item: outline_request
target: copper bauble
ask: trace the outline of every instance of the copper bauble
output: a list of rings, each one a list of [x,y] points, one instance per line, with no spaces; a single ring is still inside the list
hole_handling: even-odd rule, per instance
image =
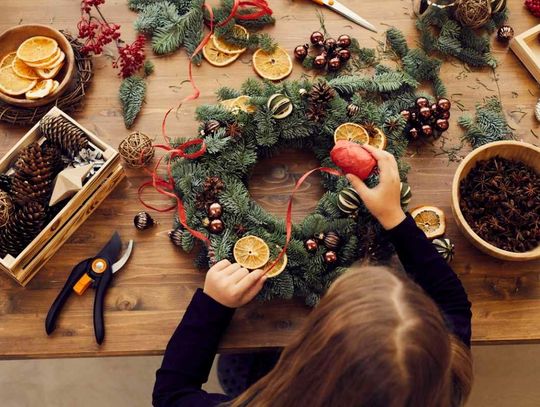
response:
[[[349,50],[347,49],[340,49],[337,53],[338,56],[341,61],[346,62],[351,58],[351,54]]]
[[[419,136],[419,132],[417,128],[413,127],[408,132],[409,137],[414,140],[418,138]]]
[[[444,111],[449,111],[451,108],[451,101],[446,98],[440,98],[437,102],[437,106],[439,110]]]
[[[340,69],[342,65],[342,63],[339,57],[334,57],[328,61],[328,69],[332,71],[336,71]]]
[[[503,25],[498,29],[497,34],[497,40],[502,43],[507,43],[512,39],[514,35],[514,31],[512,27],[508,25]]]
[[[209,218],[213,219],[220,218],[222,214],[222,206],[218,203],[213,203],[208,207],[208,211],[207,211]]]
[[[328,61],[327,60],[326,55],[322,54],[317,56],[316,56],[313,61],[313,66],[316,68],[321,69],[325,67]]]
[[[423,125],[421,129],[423,134],[426,136],[432,136],[433,134],[433,127],[430,125],[426,125],[428,124],[424,125]]]
[[[352,42],[351,37],[348,35],[344,34],[344,35],[339,36],[337,41],[337,45],[342,48],[349,48]]]
[[[449,128],[449,124],[448,120],[444,119],[437,119],[436,124],[436,128],[439,130],[444,132],[445,131]]]
[[[341,240],[338,234],[334,232],[328,232],[325,237],[324,240],[324,245],[329,249],[334,250],[338,248],[340,244]]]
[[[447,121],[450,117],[450,111],[442,111],[437,114],[437,117],[441,119],[446,119]]]
[[[308,55],[308,51],[309,47],[306,43],[305,45],[301,45],[297,46],[294,50],[294,55],[297,60],[303,61],[306,57]]]
[[[316,31],[311,34],[310,39],[311,43],[314,45],[320,46],[323,45],[324,41],[324,35],[320,32]]]
[[[333,38],[329,38],[324,41],[324,46],[326,50],[330,51],[335,49],[337,45],[337,41]]]
[[[330,264],[332,264],[336,262],[337,260],[337,254],[333,251],[329,251],[324,254],[324,259],[325,263]]]
[[[421,107],[419,111],[419,114],[422,120],[427,120],[431,118],[432,116],[432,112],[430,108],[431,107],[425,106],[423,107]]]
[[[154,226],[155,223],[152,217],[148,213],[143,211],[136,214],[134,218],[134,226],[139,230],[145,230],[150,228]]]
[[[224,223],[219,219],[215,219],[211,221],[208,227],[209,231],[214,234],[220,234],[224,229]]]
[[[315,252],[318,248],[318,243],[313,239],[308,239],[304,244],[307,251],[310,252]]]
[[[418,97],[420,98],[417,98],[415,103],[418,108],[427,107],[429,107],[429,101],[427,98],[423,97]]]
[[[401,116],[407,121],[409,121],[411,117],[411,112],[409,110],[405,109],[400,112]]]

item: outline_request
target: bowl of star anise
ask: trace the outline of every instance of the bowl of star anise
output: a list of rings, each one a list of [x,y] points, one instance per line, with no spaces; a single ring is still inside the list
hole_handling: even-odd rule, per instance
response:
[[[485,253],[499,259],[513,261],[524,261],[540,259],[540,148],[528,143],[515,141],[500,141],[487,144],[474,150],[462,161],[455,174],[452,187],[452,209],[458,228],[472,244]]]

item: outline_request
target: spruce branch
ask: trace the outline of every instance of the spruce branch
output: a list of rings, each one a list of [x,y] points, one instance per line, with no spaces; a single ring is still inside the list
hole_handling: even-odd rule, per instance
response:
[[[145,80],[138,76],[130,76],[122,81],[119,90],[119,98],[122,106],[124,121],[126,128],[130,128],[133,124],[142,107],[146,93],[147,86]]]

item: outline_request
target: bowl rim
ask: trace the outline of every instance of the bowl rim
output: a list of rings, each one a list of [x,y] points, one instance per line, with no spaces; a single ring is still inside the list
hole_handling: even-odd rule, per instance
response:
[[[509,146],[518,146],[522,148],[534,151],[540,158],[540,148],[530,143],[513,140],[502,140],[488,143],[471,151],[463,160],[455,171],[452,184],[452,208],[456,223],[466,231],[465,235],[476,242],[475,246],[479,248],[483,248],[485,253],[490,255],[499,254],[498,258],[509,260],[534,260],[540,258],[540,253],[535,254],[538,248],[524,252],[515,252],[504,250],[488,242],[479,236],[472,228],[466,220],[461,210],[460,203],[460,196],[459,189],[460,179],[466,165],[482,152],[494,147]]]
[[[17,98],[0,92],[0,97],[3,102],[20,108],[36,108],[53,102],[59,98],[66,90],[73,78],[75,70],[75,56],[71,45],[66,37],[57,29],[51,26],[43,24],[21,24],[7,29],[0,33],[0,42],[7,33],[23,30],[29,27],[55,32],[58,37],[63,39],[58,41],[61,47],[60,41],[68,48],[66,49],[62,48],[66,55],[66,71],[63,79],[60,83],[57,90],[53,95],[49,95],[44,98],[34,100],[22,99]],[[46,36],[46,33],[41,34]]]

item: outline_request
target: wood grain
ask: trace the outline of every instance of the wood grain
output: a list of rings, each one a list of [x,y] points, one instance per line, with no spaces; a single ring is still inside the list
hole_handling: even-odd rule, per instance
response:
[[[136,189],[145,178],[142,170],[128,170],[127,177],[25,289],[6,277],[0,277],[0,358],[161,354],[195,290],[202,285],[204,274],[194,269],[191,255],[182,254],[169,243],[167,233],[171,225],[172,214],[154,214],[160,225],[146,232],[137,232],[132,225],[133,216],[143,208],[137,199]],[[413,189],[412,207],[424,204],[440,205],[448,216],[448,236],[455,242],[457,253],[453,265],[463,281],[473,304],[473,339],[475,343],[540,341],[540,261],[512,264],[491,258],[474,248],[459,232],[451,216],[451,182],[458,163],[449,161],[441,149],[459,145],[461,133],[454,121],[460,114],[459,103],[470,112],[483,97],[497,95],[501,97],[507,116],[518,138],[538,145],[539,141],[530,130],[540,134],[540,127],[533,117],[533,109],[539,94],[537,84],[511,51],[495,43],[495,53],[501,65],[495,70],[470,72],[455,60],[443,65],[443,77],[454,105],[450,129],[445,140],[414,147],[408,152],[408,160],[412,165],[409,180]],[[136,247],[130,263],[117,276],[106,299],[106,340],[100,348],[94,342],[92,322],[93,293],[70,299],[60,319],[57,331],[49,338],[45,335],[43,319],[74,264],[80,259],[91,256],[107,241],[114,230],[118,230],[124,240],[135,239]],[[309,311],[300,301],[250,304],[238,312],[221,345],[225,351],[286,345]],[[341,17],[306,1],[273,0],[271,4],[277,17],[277,25],[268,31],[287,49],[306,42],[311,32],[319,28],[316,10],[323,10],[327,30],[335,35],[347,33],[357,37],[362,45],[373,47],[381,36],[352,25]],[[105,56],[95,58],[95,77],[83,109],[74,115],[83,125],[114,146],[130,133],[124,128],[117,98],[119,81]],[[156,65],[156,72],[149,80],[149,93],[141,116],[135,124],[136,129],[157,137],[164,113],[190,92],[189,85],[182,82],[187,78],[187,59],[183,51],[167,57],[150,56]],[[289,151],[272,160],[260,162],[250,180],[251,196],[273,213],[283,217],[285,203],[294,181],[317,162],[307,152]],[[194,70],[195,81],[202,91],[198,101],[185,104],[169,125],[169,135],[195,136],[197,125],[193,118],[196,105],[215,102],[214,92],[219,85],[239,86],[243,80],[254,75],[247,54],[233,65],[219,69],[206,64]],[[0,18],[0,31],[21,23],[44,23],[74,31],[79,12],[77,2],[70,0],[17,1],[3,0]],[[417,37],[408,0],[385,0],[383,8],[379,0],[341,0],[383,31],[388,23],[405,31],[411,46]],[[122,24],[127,41],[135,38],[131,26],[136,14],[129,12],[123,0],[109,0],[103,10],[111,20]],[[297,196],[294,216],[297,221],[313,208],[322,191],[314,177]],[[524,10],[521,0],[510,0],[511,15],[510,22],[518,34],[535,24],[535,19]],[[5,154],[27,129],[0,124],[0,154]],[[168,203],[160,197],[148,196],[152,202],[163,205]],[[297,78],[305,72],[296,64],[292,76]],[[464,156],[470,149],[465,146],[458,156]]]

